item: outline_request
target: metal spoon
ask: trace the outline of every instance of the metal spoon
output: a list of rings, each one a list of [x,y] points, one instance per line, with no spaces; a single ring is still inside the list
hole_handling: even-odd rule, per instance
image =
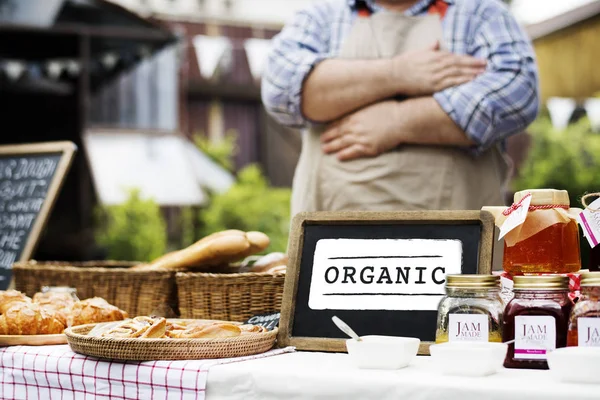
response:
[[[362,340],[346,323],[336,316],[332,316],[332,320],[339,329],[352,338],[358,341],[362,341]]]

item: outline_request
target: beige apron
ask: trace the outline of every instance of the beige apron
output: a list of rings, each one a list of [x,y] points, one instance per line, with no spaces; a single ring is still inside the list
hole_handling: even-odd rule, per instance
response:
[[[451,209],[474,210],[486,205],[504,205],[502,194],[510,166],[507,157],[496,147],[475,158],[459,148],[407,145],[373,158],[365,158],[343,162],[338,161],[335,155],[325,155],[321,149],[320,136],[324,129],[313,128],[304,134],[301,155],[293,181],[292,215],[304,211],[372,210],[382,211],[434,209]],[[442,42],[442,29],[439,16],[412,17],[393,12],[379,12],[367,18],[358,17],[340,52],[340,58],[361,59],[386,58],[408,51],[425,48],[435,40]]]

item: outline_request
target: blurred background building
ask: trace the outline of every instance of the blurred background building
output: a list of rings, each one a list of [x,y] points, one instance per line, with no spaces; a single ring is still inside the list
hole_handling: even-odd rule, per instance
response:
[[[95,206],[121,204],[128,198],[127,188],[137,187],[145,198],[153,198],[162,209],[170,232],[177,231],[181,207],[205,207],[212,193],[224,193],[236,182],[235,173],[248,165],[259,164],[272,186],[289,187],[300,150],[300,134],[279,125],[266,115],[260,101],[260,80],[271,40],[297,10],[316,0],[0,0],[0,113],[3,122],[0,144],[71,139],[81,148],[38,252],[37,258],[84,259],[98,257],[92,236]],[[592,129],[600,132],[600,70],[597,66],[600,49],[600,0],[505,0],[533,39],[540,71],[542,101],[547,108],[541,118],[549,118],[555,130],[564,129],[586,116]],[[215,142],[230,136],[235,137],[237,151],[230,171],[198,149],[193,140],[199,136]],[[529,151],[536,142],[535,135],[522,134],[511,138],[508,148],[519,171],[532,163]],[[562,184],[550,178],[518,184]]]

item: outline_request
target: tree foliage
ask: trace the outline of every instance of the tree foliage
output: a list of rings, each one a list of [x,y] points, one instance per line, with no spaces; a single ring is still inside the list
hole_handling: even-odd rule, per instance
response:
[[[521,170],[518,178],[512,183],[515,190],[542,188],[564,189],[570,193],[572,206],[580,206],[580,199],[586,192],[600,191],[600,134],[592,133],[589,120],[584,118],[562,130],[553,128],[549,118],[545,115],[540,117],[532,125],[529,130],[532,136],[532,146],[525,164]]]
[[[262,231],[270,237],[271,243],[267,251],[286,251],[289,231],[289,222],[291,193],[290,189],[276,188],[271,187],[257,165],[250,165],[239,171],[237,182],[225,193],[212,196],[210,205],[200,213],[200,222],[202,226],[202,236],[218,231],[228,229],[238,229],[246,231]]]
[[[166,224],[161,214],[158,204],[152,200],[145,200],[141,198],[139,189],[132,189],[126,202],[120,205],[102,206],[98,208],[97,213],[98,220],[96,234],[96,239],[99,244],[106,248],[109,258],[115,260],[149,261],[164,254],[167,246],[167,231]]]

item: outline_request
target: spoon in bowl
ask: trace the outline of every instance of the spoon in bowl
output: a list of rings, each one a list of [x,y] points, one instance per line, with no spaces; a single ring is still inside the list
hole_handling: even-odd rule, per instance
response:
[[[332,316],[332,320],[339,329],[349,336],[357,341],[362,341],[362,340],[346,323],[336,316]]]

